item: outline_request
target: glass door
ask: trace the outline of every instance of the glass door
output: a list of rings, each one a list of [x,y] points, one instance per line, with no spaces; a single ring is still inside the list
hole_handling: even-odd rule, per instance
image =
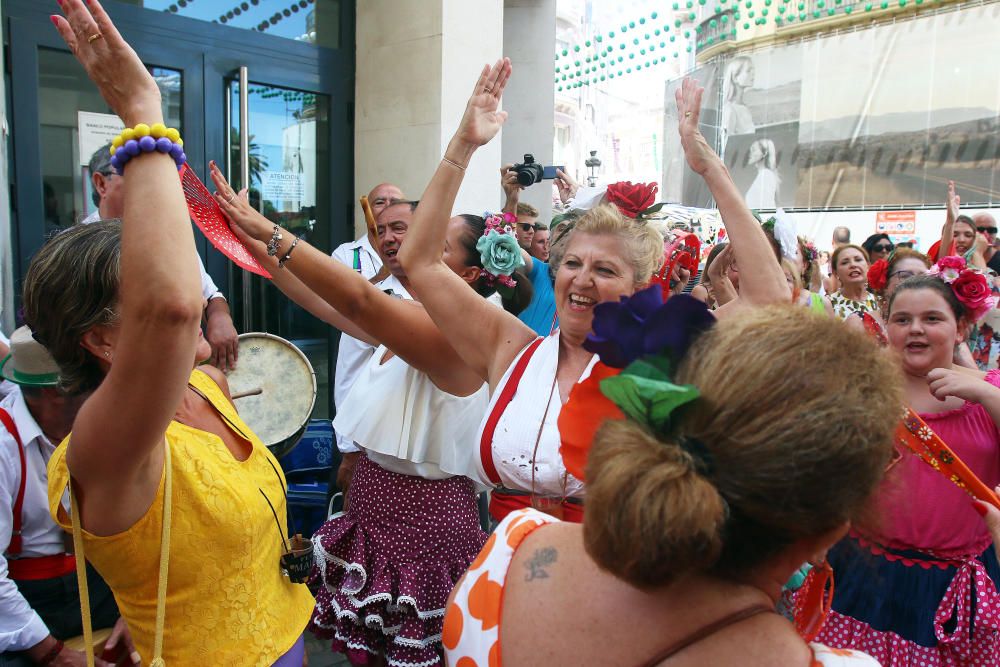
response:
[[[329,181],[330,96],[255,81],[250,67],[243,67],[237,76],[228,78],[226,82],[228,142],[225,167],[230,181],[237,190],[247,185],[252,206],[270,220],[319,248],[331,248],[331,204],[329,190],[319,186]],[[330,328],[285,297],[268,281],[244,271],[233,270],[231,288],[240,296],[234,300],[234,320],[241,331],[267,331],[289,339],[307,355],[317,373],[317,406],[329,406]]]
[[[227,167],[233,185],[249,184],[258,210],[326,252],[353,236],[353,170],[354,2],[350,0],[302,0],[294,5],[271,0],[243,4],[220,16],[207,11],[213,3],[166,3],[162,0],[104,0],[103,5],[160,84],[166,121],[182,131],[190,167],[205,181],[209,159]],[[4,38],[8,51],[6,78],[11,125],[11,222],[14,287],[18,288],[30,260],[47,236],[80,220],[95,209],[87,164],[102,125],[116,120],[52,26],[48,4],[30,0],[2,0]],[[241,271],[197,233],[195,241],[209,273],[228,299],[238,332],[265,331],[290,340],[303,350],[314,364],[319,391],[314,418],[332,415],[328,386],[336,347],[336,332],[289,302],[267,282]],[[245,157],[249,178],[241,179],[239,143],[244,133],[249,140]],[[240,68],[246,72],[248,84],[240,88]],[[80,138],[97,127],[89,144]],[[247,112],[241,123],[240,96]]]

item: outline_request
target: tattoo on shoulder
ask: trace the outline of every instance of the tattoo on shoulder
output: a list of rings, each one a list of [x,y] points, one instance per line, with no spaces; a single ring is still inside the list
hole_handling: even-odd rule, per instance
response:
[[[558,554],[557,549],[549,547],[537,549],[528,561],[523,565],[528,571],[524,580],[529,582],[537,579],[548,578],[549,576],[546,568],[556,562]]]

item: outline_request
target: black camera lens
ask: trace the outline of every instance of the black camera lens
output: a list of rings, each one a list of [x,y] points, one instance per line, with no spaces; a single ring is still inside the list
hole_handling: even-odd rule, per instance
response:
[[[543,167],[535,162],[532,154],[525,154],[523,163],[513,165],[512,169],[515,173],[519,184],[526,187],[542,181],[544,172]]]

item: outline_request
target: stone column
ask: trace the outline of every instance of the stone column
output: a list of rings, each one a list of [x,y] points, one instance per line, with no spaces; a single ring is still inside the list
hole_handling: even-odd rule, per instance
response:
[[[501,155],[504,163],[521,163],[525,153],[531,153],[536,161],[544,165],[552,165],[554,138],[554,69],[556,0],[504,0],[503,45],[504,55],[511,57],[513,74],[504,96],[503,105],[510,115],[504,129]],[[521,200],[536,207],[540,211],[539,221],[547,224],[552,215],[552,181],[547,180],[528,188],[521,194]],[[498,176],[494,179],[499,189]]]
[[[379,182],[396,183],[410,199],[419,198],[438,164],[464,110],[466,102],[482,66],[499,58],[502,50],[503,0],[366,0],[358,3],[356,25],[355,195],[365,194]],[[484,210],[499,208],[501,196],[496,176],[500,165],[500,138],[478,151],[467,171],[454,211],[480,213]],[[355,228],[360,236],[365,226],[359,206],[355,206]]]

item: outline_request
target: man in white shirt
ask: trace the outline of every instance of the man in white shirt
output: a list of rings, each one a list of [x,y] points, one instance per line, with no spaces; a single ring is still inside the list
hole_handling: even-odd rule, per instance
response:
[[[212,354],[209,363],[225,371],[236,367],[238,356],[238,335],[233,323],[227,300],[207,272],[199,254],[199,264],[203,294],[207,304],[205,311],[205,338],[211,344]],[[95,151],[89,163],[89,168],[93,190],[93,201],[97,209],[81,220],[82,225],[105,219],[121,219],[124,212],[124,181],[110,165],[110,143]]]
[[[85,657],[81,652],[63,647],[60,641],[83,633],[74,557],[67,554],[66,534],[51,518],[48,505],[46,465],[57,443],[68,435],[77,411],[87,396],[67,396],[57,389],[58,367],[44,348],[32,339],[29,327],[21,327],[11,336],[11,353],[0,366],[0,375],[16,386],[0,403],[0,477],[0,599],[0,665],[85,665]],[[111,591],[91,568],[88,573],[93,625],[96,629],[114,626],[119,616]]]
[[[356,240],[343,244],[333,251],[332,257],[353,269],[385,290],[391,290],[402,298],[411,298],[408,292],[398,279],[390,274],[382,280],[378,278],[389,272],[383,272],[383,259],[375,249],[375,240],[368,233]],[[342,333],[339,344],[334,385],[334,402],[338,409],[348,394],[361,369],[376,349],[369,344]],[[375,220],[394,201],[404,200],[403,194],[397,186],[385,182],[376,186],[367,196]],[[338,473],[338,485],[342,490],[346,490],[359,454],[357,447],[349,440],[337,435],[338,449],[344,454]]]

